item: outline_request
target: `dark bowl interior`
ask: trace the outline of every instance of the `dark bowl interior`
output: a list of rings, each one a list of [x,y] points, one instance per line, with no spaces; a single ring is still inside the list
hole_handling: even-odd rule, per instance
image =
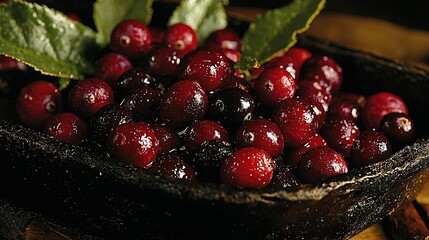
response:
[[[387,91],[395,93],[404,99],[409,107],[411,116],[415,121],[418,140],[412,145],[404,148],[385,161],[355,170],[319,184],[303,185],[299,188],[276,191],[268,189],[254,190],[229,188],[223,185],[177,180],[162,176],[156,176],[145,170],[139,169],[111,159],[103,153],[95,152],[87,148],[65,144],[45,135],[7,121],[0,121],[0,197],[10,200],[18,204],[41,212],[66,224],[103,237],[118,239],[245,239],[340,239],[349,237],[377,222],[405,202],[413,199],[429,177],[429,141],[424,138],[429,130],[426,123],[429,117],[424,110],[429,100],[429,73],[417,68],[362,52],[349,49],[321,40],[310,37],[300,37],[298,45],[314,53],[327,54],[336,59],[343,68],[344,76],[344,90],[361,93],[367,96],[378,91]],[[232,20],[231,25],[241,31],[246,27],[245,23]]]

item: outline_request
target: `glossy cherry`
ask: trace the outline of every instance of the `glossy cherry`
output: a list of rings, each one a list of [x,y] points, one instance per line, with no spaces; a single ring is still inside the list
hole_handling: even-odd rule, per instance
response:
[[[197,48],[198,46],[198,40],[196,32],[189,26],[183,23],[177,23],[168,27],[164,37],[164,44],[176,50],[183,52],[185,54]]]
[[[37,81],[29,84],[24,87],[20,92],[18,98],[16,102],[16,109],[19,119],[25,126],[39,130],[43,130],[44,126],[53,115],[62,111],[62,97],[60,92],[58,88],[53,84],[49,82],[45,81]]]
[[[165,154],[173,150],[176,150],[180,148],[181,144],[180,138],[178,134],[173,130],[169,128],[164,125],[158,124],[152,124],[151,127],[159,143],[159,147],[158,154],[159,155]]]
[[[293,47],[286,52],[282,55],[275,58],[266,64],[264,64],[265,69],[266,68],[282,68],[288,71],[291,75],[296,81],[296,83],[299,78],[299,74],[301,70],[301,68],[305,61],[307,61],[312,55],[310,52],[302,48],[294,47]]]
[[[368,131],[363,131],[355,141],[351,149],[350,154],[350,160],[351,164],[355,167],[361,167],[369,165],[386,159],[391,156],[392,152],[392,148],[390,143],[386,137],[380,132],[367,130]]]
[[[106,105],[114,102],[114,96],[112,88],[104,81],[100,79],[96,78],[88,78],[83,80],[76,83],[71,89],[68,95],[68,103],[71,110],[79,116],[85,119],[91,117],[102,107]]]
[[[111,39],[110,43],[114,51],[122,54],[132,59],[137,59],[148,52],[151,48],[152,38],[151,34],[149,30],[145,24],[137,20],[124,20],[117,25],[116,25],[111,34]]]
[[[252,87],[249,82],[249,81],[243,78],[241,78],[234,76],[229,79],[224,86],[224,88],[228,88],[233,87],[239,88],[249,93],[252,93]]]
[[[162,96],[160,91],[153,87],[143,86],[126,96],[120,104],[123,107],[129,110],[132,114],[133,118],[135,122],[143,121],[147,123],[152,123],[158,119],[159,113],[160,104]]]
[[[150,169],[153,172],[157,174],[163,174],[179,179],[191,180],[195,180],[198,178],[197,177],[194,171],[191,166],[190,166],[178,157],[171,156],[169,157],[165,157],[158,160],[154,162]]]
[[[388,114],[395,112],[400,113],[408,114],[408,109],[404,101],[398,96],[394,94],[386,92],[382,92],[375,94],[368,97],[362,113],[362,120],[365,128],[369,130],[374,129],[379,130],[381,119]]]
[[[225,28],[225,29],[216,30],[209,35],[205,42],[205,46],[209,48],[216,49],[227,49],[240,51],[241,49],[241,40],[238,34],[233,30],[229,28]]]
[[[308,99],[321,103],[325,111],[326,112],[327,112],[332,101],[332,96],[328,89],[322,85],[321,85],[317,82],[305,80],[298,82],[297,97],[298,95],[300,99],[306,100],[304,99]]]
[[[338,153],[332,149],[328,147],[317,147],[309,150],[303,155],[299,164],[299,175],[303,182],[310,183],[317,183],[324,179],[332,177],[343,174],[348,172],[348,168],[346,163],[342,156]]]
[[[161,101],[160,108],[160,117],[162,122],[173,129],[181,130],[195,121],[201,119],[205,114],[207,106],[207,96],[197,81],[183,80],[172,85],[166,92]]]
[[[50,135],[62,141],[73,144],[80,144],[87,136],[87,123],[77,116],[71,113],[59,113],[53,116],[52,116],[50,120],[46,123],[44,130],[45,133]]]
[[[10,57],[4,55],[0,55],[0,70],[1,72],[14,70],[23,71],[27,69],[27,66],[23,63],[22,62]]]
[[[270,182],[273,175],[274,167],[273,161],[268,153],[261,149],[255,148],[243,148],[235,152],[230,156],[226,158],[221,167],[220,174],[220,179],[222,183],[232,187],[251,188],[262,188],[267,186]]]
[[[342,75],[342,69],[333,58],[323,55],[316,55],[307,60],[303,66],[303,73],[302,78],[315,82],[317,82],[321,85],[326,87],[329,91],[334,92],[339,91],[342,85],[343,76]]]
[[[361,108],[355,102],[338,98],[334,98],[330,106],[329,111],[329,118],[333,118],[349,120],[354,122],[354,123],[358,124],[360,117]]]
[[[198,151],[202,144],[207,141],[216,140],[220,140],[229,141],[229,137],[227,131],[223,126],[216,122],[208,120],[201,120],[194,123],[187,128],[184,135],[184,144],[186,148],[189,152],[194,152]]]
[[[98,60],[98,61],[95,67],[95,77],[102,79],[108,83],[112,88],[115,88],[119,77],[125,72],[133,67],[132,63],[123,55],[116,53],[109,53]]]
[[[149,72],[155,76],[170,75],[175,75],[179,65],[184,54],[179,51],[164,45],[158,45],[153,47],[146,57],[147,58],[146,62],[145,62]]]
[[[403,113],[390,113],[385,116],[381,121],[380,127],[380,131],[389,139],[389,141],[397,147],[401,147],[411,142],[413,138],[414,134],[414,124],[411,118],[407,115]]]
[[[295,176],[287,167],[288,166],[279,166],[281,167],[276,167],[274,171],[273,176],[269,185],[268,184],[268,188],[272,188],[280,190],[282,189],[300,186],[301,182],[298,177]]]
[[[156,158],[158,151],[158,141],[154,133],[148,124],[142,122],[138,123],[127,123],[119,126],[111,133],[109,135],[107,139],[107,147],[108,151],[113,157],[141,168],[149,168]]]
[[[260,102],[266,106],[271,107],[277,104],[281,101],[285,99],[293,97],[295,93],[296,87],[294,79],[289,72],[282,68],[269,68],[262,72],[259,76],[255,83],[254,88],[255,94],[258,98]]]
[[[352,120],[336,119],[335,118],[327,121],[323,127],[321,131],[321,135],[323,136],[327,143],[329,147],[333,149],[339,153],[344,157],[348,157],[350,154],[350,150],[355,140],[360,134],[360,130],[356,124]]]
[[[272,159],[278,156],[282,153],[284,145],[284,141],[282,133],[280,129],[277,125],[270,121],[266,119],[253,119],[255,120],[244,121],[242,125],[238,129],[235,136],[235,144],[237,149],[245,148],[250,147],[254,147],[259,148],[264,150],[271,155]]]
[[[285,154],[286,158],[285,159],[287,164],[288,164],[294,168],[298,168],[300,160],[301,160],[303,154],[304,154],[309,150],[318,147],[327,146],[327,144],[324,138],[318,134],[316,133],[315,135],[308,140],[308,142],[303,145],[295,147],[285,149]]]
[[[133,68],[123,73],[118,79],[115,87],[118,95],[119,93],[121,96],[125,96],[125,95],[130,93],[134,90],[139,88],[143,86],[154,87],[156,86],[156,79],[147,71],[140,68]]]

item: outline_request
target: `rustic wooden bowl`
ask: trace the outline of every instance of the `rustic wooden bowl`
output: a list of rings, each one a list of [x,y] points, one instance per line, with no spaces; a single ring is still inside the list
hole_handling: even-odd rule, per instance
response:
[[[182,181],[163,176],[156,176],[147,171],[111,159],[104,153],[95,152],[90,149],[63,143],[45,135],[7,121],[0,121],[0,197],[44,214],[65,224],[102,237],[117,239],[322,239],[343,239],[351,236],[375,223],[404,203],[413,199],[429,177],[429,141],[424,138],[429,131],[427,124],[429,120],[425,105],[429,102],[429,73],[404,64],[335,45],[331,43],[309,37],[302,37],[298,44],[315,53],[323,53],[334,57],[343,68],[345,90],[369,95],[378,91],[390,91],[402,97],[409,106],[411,116],[415,120],[418,140],[413,144],[404,148],[385,161],[362,168],[318,184],[306,184],[298,188],[278,191],[266,189],[258,190],[237,189],[210,183]]]

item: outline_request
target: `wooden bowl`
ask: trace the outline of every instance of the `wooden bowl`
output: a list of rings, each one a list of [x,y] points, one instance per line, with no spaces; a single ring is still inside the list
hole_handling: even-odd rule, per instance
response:
[[[102,237],[118,239],[318,239],[343,239],[351,236],[377,222],[402,204],[413,199],[429,177],[429,141],[423,138],[428,132],[429,116],[425,111],[429,98],[429,73],[401,63],[335,45],[325,41],[309,37],[300,37],[299,45],[313,52],[331,55],[344,69],[344,90],[368,95],[380,91],[390,91],[402,97],[409,106],[410,114],[415,121],[418,140],[413,144],[404,148],[385,161],[352,171],[319,184],[306,184],[294,189],[276,191],[268,189],[254,190],[229,188],[223,185],[200,182],[191,182],[154,175],[147,171],[111,159],[105,154],[83,147],[66,144],[40,133],[7,121],[0,121],[0,196],[21,205],[44,214],[65,224]]]

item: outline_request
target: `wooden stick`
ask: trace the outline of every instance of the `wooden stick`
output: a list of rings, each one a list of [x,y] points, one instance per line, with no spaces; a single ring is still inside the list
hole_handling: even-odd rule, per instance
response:
[[[406,204],[402,207],[394,212],[394,213],[387,217],[387,221],[389,226],[391,230],[392,236],[396,239],[429,239],[429,231],[427,228],[425,223],[420,216],[413,203],[411,202]]]

